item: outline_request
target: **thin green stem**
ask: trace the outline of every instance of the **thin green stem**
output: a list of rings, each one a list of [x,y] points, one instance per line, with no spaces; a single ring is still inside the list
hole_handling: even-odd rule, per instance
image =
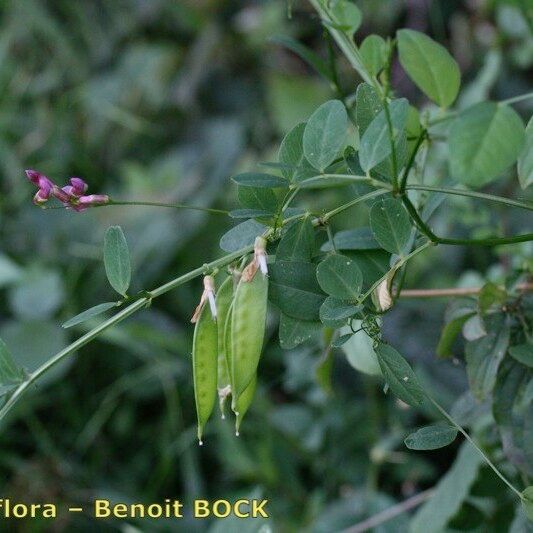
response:
[[[461,238],[446,238],[435,235],[426,223],[422,219],[414,206],[405,193],[401,198],[403,203],[420,232],[427,236],[430,240],[436,244],[455,245],[491,246],[524,242],[533,241],[533,233],[529,233],[516,236],[506,237],[500,237],[479,239]]]
[[[500,471],[483,451],[475,442],[459,423],[455,421],[453,417],[436,401],[429,394],[425,393],[427,398],[448,421],[453,425],[478,452],[490,467],[503,482],[522,500],[522,494]]]
[[[408,162],[404,170],[400,183],[399,192],[401,194],[405,192],[408,178],[410,172],[414,164],[416,157],[421,146],[427,135],[427,130],[423,129],[419,136],[417,138],[415,146],[411,154]]]
[[[109,203],[105,204],[97,205],[91,207],[119,206],[148,206],[169,208],[193,210],[205,212],[215,214],[228,215],[229,211],[225,210],[186,205],[187,204],[175,204],[159,202],[139,201],[117,201],[110,199]]]
[[[314,183],[319,183],[325,178],[330,178],[341,182],[346,181],[347,183],[356,182],[364,182],[376,187],[384,187],[386,184],[368,176],[364,176],[348,174],[327,174],[321,174],[307,178],[299,182],[296,187],[300,189],[311,188]]]
[[[494,246],[508,244],[514,244],[516,243],[533,241],[533,232],[521,235],[508,237],[477,239],[472,239],[464,238],[466,239],[454,238],[438,238],[438,243],[448,245],[461,245],[484,246]]]
[[[411,217],[420,232],[427,236],[432,242],[437,243],[441,242],[441,239],[435,235],[429,227],[422,219],[418,213],[416,209],[406,194],[401,197],[403,203]]]
[[[300,189],[297,187],[291,191],[286,197],[281,210],[282,213],[288,208],[298,193]]]
[[[145,206],[169,208],[192,210],[214,214],[229,215],[229,211],[225,210],[186,205],[187,204],[175,204],[159,202],[139,201],[117,201],[110,199],[107,203],[101,204],[94,204],[89,207],[90,209],[114,206]],[[50,210],[69,209],[69,206],[59,205],[61,206],[42,206],[42,210]]]
[[[421,185],[407,185],[405,190],[419,190],[433,192],[438,192],[453,195],[476,198],[520,208],[533,211],[533,202],[521,201],[469,190],[455,189],[440,187]]]
[[[354,199],[324,214],[322,217],[323,222],[326,223],[331,217],[335,216],[349,208],[359,203],[385,194],[390,193],[390,189],[379,189]]]
[[[505,105],[517,103],[525,100],[533,98],[533,92],[529,92],[529,93],[524,94],[513,97],[501,101],[498,103]]]

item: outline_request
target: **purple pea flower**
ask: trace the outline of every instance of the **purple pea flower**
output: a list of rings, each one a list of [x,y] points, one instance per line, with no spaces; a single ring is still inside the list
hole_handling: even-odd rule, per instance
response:
[[[72,205],[73,209],[79,212],[84,210],[91,206],[102,205],[109,203],[109,197],[106,195],[96,194],[91,195],[83,196],[78,198],[76,203]]]
[[[71,177],[69,180],[70,184],[61,188],[55,184],[48,178],[42,174],[34,170],[29,169],[25,171],[29,180],[36,185],[39,189],[35,195],[33,200],[36,205],[41,205],[46,202],[52,196],[59,200],[68,209],[72,209],[76,211],[82,211],[92,206],[108,204],[110,198],[106,195],[84,195],[88,188],[87,183],[82,179],[78,177]]]
[[[70,185],[63,187],[62,190],[68,194],[72,196],[80,197],[87,191],[88,187],[87,183],[82,179],[78,177],[72,177],[68,180],[70,181]]]

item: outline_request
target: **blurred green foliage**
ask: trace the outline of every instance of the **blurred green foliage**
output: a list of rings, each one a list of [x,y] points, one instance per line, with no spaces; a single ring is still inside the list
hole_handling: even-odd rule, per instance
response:
[[[32,187],[23,176],[24,167],[37,168],[59,182],[74,174],[86,179],[92,192],[111,193],[115,199],[177,202],[233,209],[237,192],[228,175],[274,158],[279,137],[332,95],[330,88],[293,54],[268,40],[279,33],[299,38],[327,59],[328,49],[321,27],[306,2],[260,1],[131,0],[80,2],[65,0],[7,0],[0,6],[0,333],[19,362],[30,371],[88,328],[85,324],[66,332],[58,324],[84,309],[112,297],[100,258],[105,228],[120,223],[132,250],[134,290],[148,289],[219,255],[218,239],[231,224],[227,218],[197,212],[118,207],[90,210],[82,214],[60,211],[43,212],[31,205]],[[276,341],[277,317],[271,314],[257,397],[237,439],[230,420],[210,424],[203,449],[197,447],[190,356],[192,333],[189,320],[200,292],[199,281],[179,288],[98,340],[46,376],[2,426],[0,445],[1,496],[24,501],[54,501],[61,505],[85,505],[97,496],[124,502],[250,496],[269,498],[272,530],[328,532],[345,528],[435,484],[452,463],[459,445],[439,452],[416,453],[403,448],[403,439],[418,423],[438,420],[436,413],[407,410],[381,392],[380,381],[352,370],[339,349],[331,355],[331,383],[315,378],[325,355],[321,340],[284,352]],[[519,0],[475,2],[364,0],[362,36],[374,32],[387,37],[398,26],[415,27],[449,46],[460,63],[466,85],[459,103],[463,107],[490,95],[497,100],[528,91],[533,60],[532,29]],[[444,303],[406,301],[385,320],[385,333],[409,356],[422,380],[447,407],[467,389],[463,363],[438,360],[433,355],[443,320]],[[456,285],[477,285],[488,279],[500,282],[510,261],[523,261],[531,249],[524,244],[514,256],[481,249],[473,256],[460,248],[433,251],[414,264],[407,281],[412,288]],[[121,522],[91,520],[89,516],[68,516],[54,523],[21,522],[8,526],[14,531],[150,531],[258,531],[265,523],[229,520],[216,523],[193,520],[189,514],[181,521]],[[515,514],[514,501],[503,492],[494,474],[482,466],[470,499],[453,520],[453,531],[505,531]],[[525,215],[454,198],[444,218],[437,213],[434,223],[436,229],[484,236],[494,224],[520,229]],[[488,408],[482,404],[467,408],[462,419],[487,449],[497,444]],[[407,516],[402,514],[373,531],[407,531]],[[339,75],[348,94],[359,80],[342,60]],[[319,207],[333,205],[341,193],[328,191],[312,197]],[[398,71],[396,82],[404,96],[417,99],[415,88]],[[338,230],[364,215],[351,211],[339,217]],[[428,161],[429,175],[442,175],[441,160]],[[512,194],[507,182],[494,185],[495,192]]]

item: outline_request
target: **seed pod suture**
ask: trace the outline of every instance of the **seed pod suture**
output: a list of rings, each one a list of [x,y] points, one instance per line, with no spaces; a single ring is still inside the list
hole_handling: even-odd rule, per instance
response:
[[[196,320],[193,341],[192,359],[193,367],[193,379],[196,409],[198,422],[198,435],[199,445],[203,444],[202,437],[205,426],[212,413],[217,394],[217,378],[218,366],[217,362],[218,348],[218,326],[208,306],[203,305],[200,309]]]
[[[231,388],[227,357],[226,353],[225,330],[225,326],[233,298],[233,281],[232,276],[228,276],[221,285],[216,295],[217,319],[220,327],[218,329],[218,353],[217,360],[218,364],[217,385],[219,404],[222,419],[225,418],[224,408],[227,397],[231,394]]]

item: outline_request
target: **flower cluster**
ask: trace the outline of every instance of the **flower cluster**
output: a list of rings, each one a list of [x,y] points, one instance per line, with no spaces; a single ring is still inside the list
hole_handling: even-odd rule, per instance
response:
[[[87,183],[82,179],[78,177],[72,177],[68,180],[70,184],[61,188],[55,184],[47,177],[39,172],[30,169],[25,171],[29,180],[39,188],[33,199],[34,204],[41,205],[47,202],[51,197],[55,197],[67,208],[77,211],[82,211],[91,206],[107,204],[110,198],[106,195],[85,195],[88,188]]]

